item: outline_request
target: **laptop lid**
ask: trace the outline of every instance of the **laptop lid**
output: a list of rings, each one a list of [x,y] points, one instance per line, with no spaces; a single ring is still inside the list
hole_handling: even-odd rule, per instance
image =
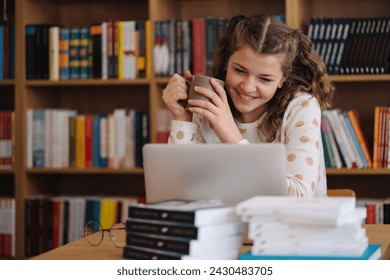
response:
[[[190,144],[186,145],[172,144],[146,144],[143,148],[144,171],[146,195],[147,202],[153,202],[172,199],[186,199],[190,200],[207,199],[220,200],[228,205],[235,205],[244,200],[257,195],[287,195],[286,168],[286,158],[284,145],[279,143],[266,143],[262,144]]]

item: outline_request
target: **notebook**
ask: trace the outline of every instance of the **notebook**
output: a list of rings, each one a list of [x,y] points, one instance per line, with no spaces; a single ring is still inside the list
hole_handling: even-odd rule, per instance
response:
[[[265,143],[263,144],[190,144],[186,145],[172,144],[146,144],[143,148],[143,158],[146,198],[147,202],[153,202],[172,199],[205,200],[219,200],[227,205],[232,206],[253,196],[264,195],[283,196],[287,195],[286,168],[286,158],[284,145],[279,143]]]

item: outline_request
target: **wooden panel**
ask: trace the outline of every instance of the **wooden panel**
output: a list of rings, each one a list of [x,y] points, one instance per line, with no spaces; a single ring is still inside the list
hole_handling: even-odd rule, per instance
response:
[[[276,15],[285,14],[284,1],[278,0],[273,1],[271,6],[268,1],[262,0],[263,1],[243,0],[239,1],[233,0],[220,0],[216,1],[198,0],[169,1],[170,5],[169,9],[166,1],[154,0],[152,6],[152,18],[159,20],[173,18],[188,18],[213,16],[230,17],[239,14],[251,15],[256,14],[263,14]]]
[[[40,108],[44,107],[53,108],[67,108],[76,109],[81,113],[90,113],[94,114],[99,113],[106,113],[111,112],[116,108],[137,108],[147,110],[149,109],[149,98],[148,87],[143,86],[121,87],[122,86],[116,87],[105,86],[97,87],[79,87],[37,87],[29,88],[27,96],[27,104],[28,108]]]
[[[148,2],[143,0],[131,1],[87,1],[25,1],[26,3],[24,8],[25,20],[26,23],[47,23],[60,24],[68,26],[74,26],[89,25],[95,22],[101,22],[114,17],[124,20],[144,20],[148,19]],[[93,9],[93,13],[91,13],[91,9]]]
[[[374,106],[390,106],[390,93],[388,90],[389,86],[389,82],[362,82],[360,83],[337,83],[336,88],[337,92],[334,101],[334,106],[345,110],[350,109],[355,109],[358,111],[360,120],[366,137],[369,143],[369,147],[372,152],[373,143],[374,121]]]

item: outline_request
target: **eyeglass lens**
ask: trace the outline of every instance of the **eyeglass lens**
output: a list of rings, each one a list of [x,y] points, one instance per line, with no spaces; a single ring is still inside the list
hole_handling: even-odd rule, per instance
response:
[[[86,225],[85,227],[84,234],[87,240],[91,245],[95,246],[99,245],[102,241],[104,236],[103,235],[103,231],[102,227],[99,222],[95,221],[89,221]]]

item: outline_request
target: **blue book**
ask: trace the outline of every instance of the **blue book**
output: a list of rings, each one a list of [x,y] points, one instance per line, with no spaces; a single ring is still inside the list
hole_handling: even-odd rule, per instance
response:
[[[242,254],[239,257],[240,260],[378,260],[382,258],[381,249],[381,244],[370,244],[361,256],[355,257],[357,256],[326,256],[312,255],[314,256],[309,255],[305,256],[283,255],[253,255],[250,251]]]

